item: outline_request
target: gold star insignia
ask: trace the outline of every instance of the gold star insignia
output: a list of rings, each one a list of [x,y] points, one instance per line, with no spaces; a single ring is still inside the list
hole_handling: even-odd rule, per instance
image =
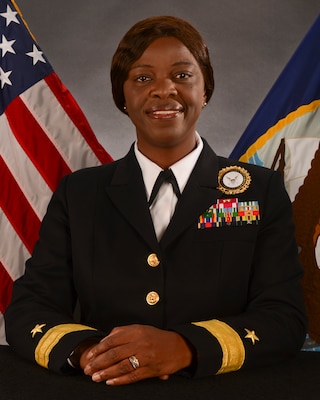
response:
[[[260,340],[256,335],[254,330],[251,331],[245,328],[245,330],[247,333],[248,334],[244,337],[252,340],[252,343],[254,346],[255,342],[255,341],[259,341]]]
[[[36,326],[29,332],[32,334],[32,338],[34,338],[37,333],[43,333],[42,329],[45,325],[46,327],[46,324],[36,324]]]

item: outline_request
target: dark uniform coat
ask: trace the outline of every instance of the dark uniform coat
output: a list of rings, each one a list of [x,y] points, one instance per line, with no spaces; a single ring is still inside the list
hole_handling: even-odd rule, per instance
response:
[[[260,167],[239,163],[217,156],[204,141],[204,148],[178,203],[173,217],[159,244],[156,238],[149,210],[141,171],[132,148],[126,157],[108,165],[81,170],[63,178],[49,205],[32,258],[27,261],[25,275],[15,282],[12,301],[5,315],[8,341],[15,351],[45,367],[62,372],[68,356],[79,342],[92,336],[105,336],[114,327],[133,323],[146,324],[178,332],[192,343],[197,353],[196,377],[275,362],[296,353],[302,346],[307,328],[300,285],[302,270],[298,262],[290,202],[285,191],[280,174]],[[223,224],[209,224],[203,229],[199,222],[217,202],[229,199],[238,203],[256,201],[259,206],[259,216],[251,223],[241,218],[236,222],[227,218]],[[248,187],[241,193],[224,194],[218,187],[218,173],[231,166],[245,168]],[[75,321],[73,314],[77,300],[80,308],[80,321]]]

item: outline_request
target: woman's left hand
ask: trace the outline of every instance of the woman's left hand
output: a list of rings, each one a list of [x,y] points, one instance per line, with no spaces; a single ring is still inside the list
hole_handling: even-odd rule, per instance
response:
[[[164,380],[169,378],[169,375],[189,366],[192,361],[192,353],[190,348],[185,339],[179,334],[175,332],[163,330],[151,326],[141,325],[133,325],[118,327],[114,328],[109,335],[104,338],[96,345],[81,355],[80,364],[83,369],[85,374],[90,375],[95,382],[105,381],[109,385],[121,385],[136,382],[147,378],[158,377]],[[129,360],[130,356],[132,361]]]

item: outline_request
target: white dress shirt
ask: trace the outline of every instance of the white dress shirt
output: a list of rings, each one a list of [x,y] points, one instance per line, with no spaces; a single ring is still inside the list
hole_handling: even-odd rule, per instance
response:
[[[178,200],[172,189],[172,185],[170,183],[164,182],[160,188],[158,194],[153,202],[150,206],[150,211],[158,241],[160,240],[168,225],[172,217]],[[176,178],[181,194],[182,194],[192,171],[203,148],[203,143],[201,138],[196,131],[196,141],[197,145],[195,149],[183,158],[171,166],[169,167],[173,172]],[[149,200],[154,184],[159,174],[163,170],[160,167],[145,156],[139,151],[137,143],[135,143],[135,154],[142,171],[146,192],[147,201]]]

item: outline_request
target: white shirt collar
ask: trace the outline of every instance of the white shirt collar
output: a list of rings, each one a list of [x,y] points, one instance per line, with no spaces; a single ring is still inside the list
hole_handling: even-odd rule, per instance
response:
[[[168,168],[171,168],[175,176],[181,193],[182,193],[185,187],[193,169],[196,163],[203,148],[203,142],[199,134],[196,131],[196,139],[197,147],[193,151],[177,162]],[[160,167],[145,156],[139,151],[137,144],[135,141],[134,149],[136,157],[141,168],[146,191],[147,199],[149,199],[155,182],[159,174],[163,170]]]

